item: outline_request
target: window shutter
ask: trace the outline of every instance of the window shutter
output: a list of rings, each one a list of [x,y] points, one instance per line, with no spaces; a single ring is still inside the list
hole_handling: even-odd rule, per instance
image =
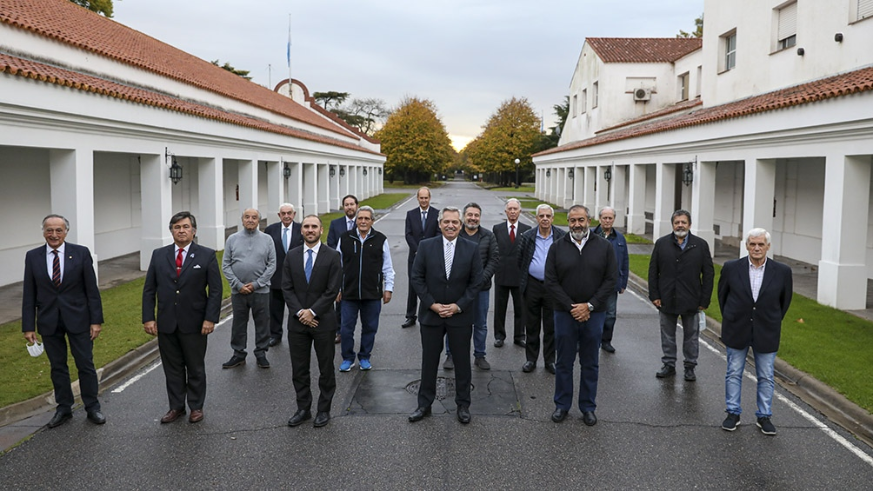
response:
[[[779,21],[777,38],[780,41],[796,34],[797,16],[797,3],[792,4],[784,7],[779,11]],[[873,0],[867,0],[872,4],[873,4]]]
[[[857,0],[857,19],[860,20],[869,17],[873,16],[873,0]]]

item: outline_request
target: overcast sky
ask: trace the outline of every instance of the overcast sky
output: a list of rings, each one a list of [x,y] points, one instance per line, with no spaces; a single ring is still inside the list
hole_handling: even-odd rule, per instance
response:
[[[271,87],[288,76],[286,53],[290,15],[292,75],[311,90],[350,92],[352,97],[381,99],[394,108],[405,95],[432,99],[457,148],[480,133],[482,126],[503,100],[525,96],[544,118],[546,128],[554,125],[553,105],[560,103],[567,91],[585,37],[672,37],[680,30],[693,31],[695,18],[703,12],[703,0],[329,0],[116,0],[114,20],[206,60],[218,59],[250,72],[254,82]]]

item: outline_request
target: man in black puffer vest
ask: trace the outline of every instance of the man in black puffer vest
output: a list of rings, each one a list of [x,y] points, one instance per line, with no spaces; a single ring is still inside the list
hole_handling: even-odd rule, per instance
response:
[[[360,349],[357,355],[361,370],[371,370],[370,356],[373,348],[381,310],[381,302],[388,303],[392,296],[394,280],[394,271],[386,235],[372,229],[375,212],[370,206],[363,206],[358,209],[355,220],[356,228],[341,235],[337,248],[341,255],[343,270],[343,285],[341,293],[341,352],[343,360],[340,366],[340,372],[348,372],[355,365],[354,334],[359,312],[361,317],[361,334]]]

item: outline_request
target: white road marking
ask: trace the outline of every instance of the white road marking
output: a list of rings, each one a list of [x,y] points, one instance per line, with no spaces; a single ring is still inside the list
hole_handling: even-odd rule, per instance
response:
[[[873,467],[873,458],[858,447],[839,434],[817,418],[777,391],[774,394],[779,401],[785,404],[805,419],[821,430],[832,439],[869,465]],[[726,355],[706,341],[701,338],[700,343],[726,363]],[[642,301],[656,311],[657,309],[651,302],[634,291],[628,289],[626,291]],[[748,369],[743,372],[749,380],[756,383],[755,378]],[[677,324],[681,329],[681,323]]]

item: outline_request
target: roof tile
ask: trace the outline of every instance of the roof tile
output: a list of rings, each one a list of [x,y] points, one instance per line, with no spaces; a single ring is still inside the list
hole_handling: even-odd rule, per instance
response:
[[[673,62],[697,50],[702,48],[702,39],[698,38],[586,38],[587,42],[604,63],[652,63]]]

